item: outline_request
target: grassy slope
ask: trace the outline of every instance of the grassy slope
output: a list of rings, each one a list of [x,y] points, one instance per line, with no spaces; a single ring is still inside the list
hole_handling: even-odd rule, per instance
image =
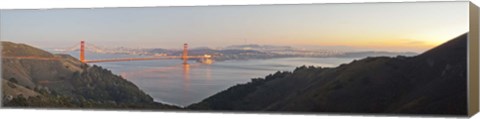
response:
[[[2,58],[2,78],[6,81],[1,81],[18,85],[17,88],[13,88],[3,89],[3,97],[14,96],[14,100],[2,102],[7,106],[26,106],[49,107],[93,107],[91,108],[101,107],[105,108],[112,107],[112,108],[119,107],[144,108],[176,109],[177,107],[154,102],[150,96],[141,90],[135,85],[119,76],[114,74],[110,71],[97,66],[89,66],[68,55],[54,55],[47,52],[27,45],[8,42],[2,42],[2,56],[6,57],[13,56],[37,56],[47,58],[57,58],[60,60],[42,60],[22,59]],[[41,94],[41,96],[32,96],[36,98],[21,99],[31,96],[27,92],[35,92]],[[24,92],[23,96],[18,96]]]

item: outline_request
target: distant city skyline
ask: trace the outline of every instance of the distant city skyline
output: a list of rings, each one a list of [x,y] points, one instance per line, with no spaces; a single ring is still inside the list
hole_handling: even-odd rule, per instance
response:
[[[351,4],[315,4],[293,5],[267,5],[233,6],[161,7],[129,8],[61,9],[33,10],[2,10],[0,18],[0,40],[27,44],[42,48],[65,48],[73,46],[83,40],[89,43],[104,47],[157,48],[180,49],[184,43],[188,43],[192,47],[204,47],[217,48],[232,45],[252,44],[267,45],[277,45],[311,49],[316,48],[339,48],[388,51],[404,51],[423,52],[464,33],[468,32],[468,2],[419,2],[417,3],[373,3]]]

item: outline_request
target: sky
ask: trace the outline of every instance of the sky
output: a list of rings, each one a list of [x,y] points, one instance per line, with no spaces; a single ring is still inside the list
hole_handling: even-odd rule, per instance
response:
[[[229,6],[160,7],[128,8],[53,9],[27,10],[0,10],[0,40],[27,44],[42,48],[66,48],[74,46],[83,40],[88,43],[103,47],[156,48],[182,48],[183,43],[188,43],[190,47],[205,47],[218,48],[230,45],[252,44],[269,45],[286,45],[298,48],[312,49],[317,48],[342,48],[387,51],[405,51],[422,52],[436,46],[464,33],[468,32],[468,2],[421,2],[417,3],[374,3],[352,4],[313,4],[291,5]]]

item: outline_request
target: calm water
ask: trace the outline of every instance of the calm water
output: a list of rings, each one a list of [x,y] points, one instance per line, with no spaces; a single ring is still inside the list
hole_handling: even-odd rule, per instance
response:
[[[94,64],[104,67],[134,83],[141,89],[153,97],[155,101],[182,106],[186,106],[190,104],[198,102],[212,95],[236,84],[249,82],[251,78],[263,77],[277,71],[293,71],[297,67],[303,65],[310,65],[326,67],[333,67],[345,63],[351,62],[354,59],[340,58],[281,58],[277,59],[257,60],[233,60],[218,62],[209,65],[197,63],[192,60],[188,66],[183,65],[181,60],[162,60],[140,61],[121,62],[95,63]],[[87,53],[87,59],[109,58],[132,57],[143,57],[141,56],[115,55],[95,54]],[[79,56],[75,53],[72,53],[73,56]]]

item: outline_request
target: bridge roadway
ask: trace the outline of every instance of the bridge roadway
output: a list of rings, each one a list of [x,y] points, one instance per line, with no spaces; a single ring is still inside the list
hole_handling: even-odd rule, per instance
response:
[[[149,57],[133,58],[120,58],[106,59],[90,60],[85,60],[84,64],[85,63],[93,63],[110,62],[116,62],[129,61],[133,61],[150,60],[156,60],[173,59],[180,59],[185,58],[182,56],[162,56],[158,57]],[[209,57],[201,56],[186,56],[187,59],[194,58],[207,58]]]
[[[85,63],[92,63],[109,62],[113,62],[130,61],[134,61],[149,60],[153,60],[172,59],[181,59],[184,57],[180,56],[161,56],[159,57],[151,57],[133,58],[120,58],[106,59],[90,60],[86,60]],[[14,59],[33,60],[60,60],[60,58],[56,57],[49,57],[31,56],[2,56],[2,58],[10,59]],[[187,56],[186,58],[190,59],[191,58],[207,58],[209,57],[201,56]]]

